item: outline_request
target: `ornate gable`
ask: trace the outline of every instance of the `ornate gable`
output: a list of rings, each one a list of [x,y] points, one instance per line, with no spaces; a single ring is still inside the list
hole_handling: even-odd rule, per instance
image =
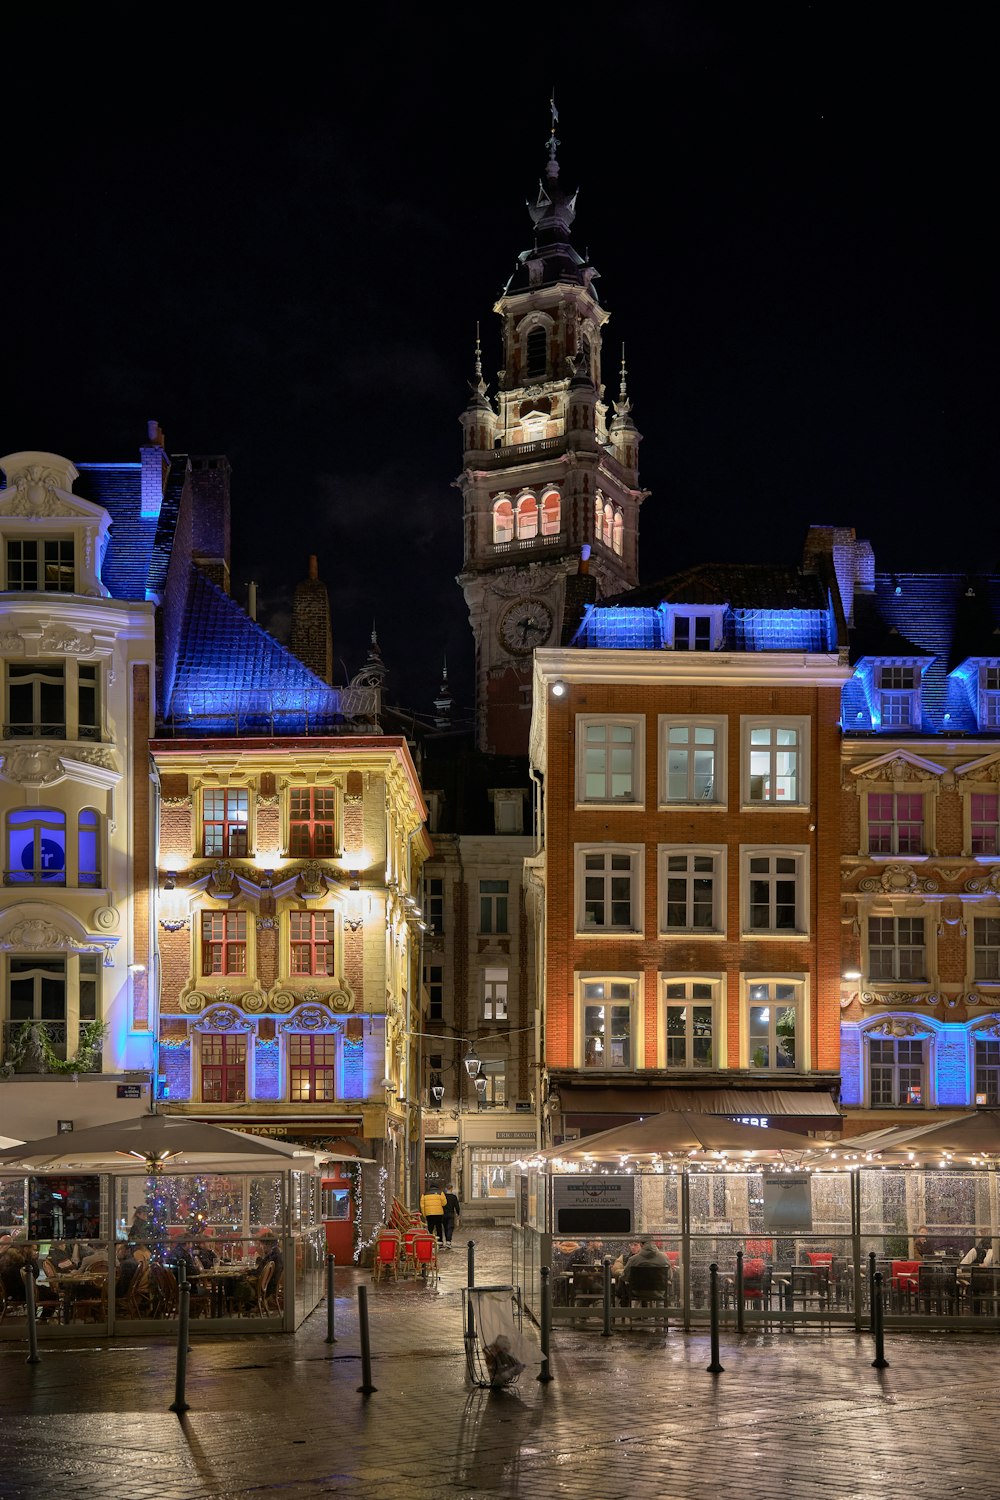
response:
[[[871,760],[850,768],[850,775],[859,780],[897,783],[934,781],[946,775],[946,767],[906,750],[895,750]]]

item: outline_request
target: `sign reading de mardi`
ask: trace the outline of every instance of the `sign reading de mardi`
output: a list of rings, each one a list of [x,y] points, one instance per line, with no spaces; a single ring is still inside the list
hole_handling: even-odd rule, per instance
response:
[[[553,1179],[553,1201],[556,1231],[560,1233],[576,1233],[593,1234],[604,1233],[627,1234],[632,1231],[634,1208],[634,1178],[630,1176],[603,1176],[599,1177],[557,1176]]]

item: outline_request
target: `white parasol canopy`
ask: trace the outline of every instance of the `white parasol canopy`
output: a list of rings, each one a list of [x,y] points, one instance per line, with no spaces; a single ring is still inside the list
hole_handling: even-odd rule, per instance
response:
[[[863,1165],[869,1160],[885,1163],[899,1162],[921,1164],[931,1161],[936,1165],[945,1160],[967,1163],[1000,1157],[1000,1111],[987,1110],[921,1123],[906,1124],[845,1138],[837,1144],[824,1148],[825,1164],[833,1165],[833,1157],[842,1165]]]
[[[728,1155],[735,1159],[748,1154],[764,1157],[791,1156],[798,1159],[817,1150],[817,1143],[806,1137],[775,1129],[743,1125],[724,1118],[687,1112],[666,1112],[531,1154],[533,1159],[558,1160],[580,1163],[587,1159],[606,1162],[620,1161],[624,1157],[639,1159],[666,1158],[718,1159]]]
[[[123,1172],[140,1172],[196,1165],[203,1171],[214,1162],[220,1170],[276,1170],[286,1168],[312,1169],[320,1161],[357,1161],[355,1157],[340,1157],[182,1117],[146,1114],[6,1147],[0,1151],[0,1170],[22,1167],[37,1168],[85,1168]]]

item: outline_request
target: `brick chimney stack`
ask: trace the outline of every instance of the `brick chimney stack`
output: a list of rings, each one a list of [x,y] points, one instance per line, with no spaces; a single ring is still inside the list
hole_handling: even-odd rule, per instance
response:
[[[332,685],[333,665],[333,645],[329,598],[326,586],[319,578],[317,555],[309,555],[308,576],[296,586],[294,593],[290,643],[291,650],[301,661],[327,683]]]
[[[147,443],[141,447],[141,516],[145,518],[155,518],[159,516],[170,466],[170,461],[165,449],[165,434],[156,419],[147,423]]]

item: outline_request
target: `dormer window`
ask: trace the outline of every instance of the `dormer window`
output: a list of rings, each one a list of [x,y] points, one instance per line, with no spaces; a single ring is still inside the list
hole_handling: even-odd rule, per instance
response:
[[[919,726],[919,680],[917,668],[913,666],[893,665],[880,667],[878,677],[881,725],[883,729],[905,730]]]
[[[1000,664],[983,664],[980,671],[979,725],[981,729],[991,729],[1000,728]]]
[[[674,619],[674,650],[688,650],[707,651],[711,649],[712,621],[708,615],[676,615]]]
[[[10,538],[6,545],[6,590],[12,592],[35,592],[74,593],[76,587],[74,557],[74,542],[72,537],[54,537],[43,539]]]

